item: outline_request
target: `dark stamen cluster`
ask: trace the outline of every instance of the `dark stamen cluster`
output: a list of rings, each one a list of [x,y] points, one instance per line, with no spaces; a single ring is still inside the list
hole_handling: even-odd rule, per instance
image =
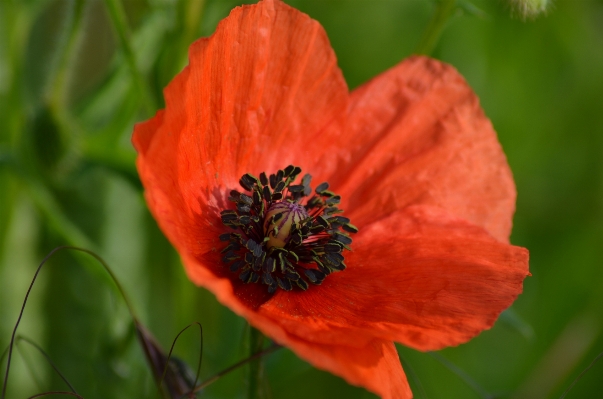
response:
[[[222,223],[236,231],[220,235],[220,240],[229,243],[223,250],[223,262],[230,265],[230,270],[246,283],[261,283],[267,285],[270,293],[275,292],[278,287],[289,292],[295,285],[305,291],[309,287],[308,283],[319,284],[332,272],[344,270],[346,266],[342,253],[344,249],[350,250],[351,239],[349,235],[358,231],[348,218],[338,215],[343,212],[337,207],[341,197],[328,190],[328,182],[317,186],[313,195],[310,186],[311,175],[307,174],[302,177],[300,184],[292,184],[301,172],[301,168],[292,165],[269,176],[262,172],[258,178],[248,173],[241,177],[239,183],[250,195],[234,190],[230,192],[229,200],[235,203],[236,209],[221,211]],[[281,244],[274,244],[277,237]]]

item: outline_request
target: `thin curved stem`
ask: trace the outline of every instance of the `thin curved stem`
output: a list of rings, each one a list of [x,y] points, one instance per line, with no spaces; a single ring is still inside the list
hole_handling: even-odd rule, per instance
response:
[[[415,54],[419,54],[430,55],[438,41],[445,26],[449,19],[456,9],[456,0],[439,0],[436,6],[436,9],[424,32],[422,37],[415,51]]]
[[[64,249],[69,249],[86,253],[100,262],[112,279],[118,290],[122,296],[134,323],[139,323],[129,299],[126,295],[121,285],[112,271],[101,257],[92,251],[82,248],[71,246],[61,246],[54,249],[48,253],[37,268],[26,294],[16,323],[13,329],[9,347],[7,365],[5,373],[2,391],[0,398],[5,399],[13,350],[16,337],[16,333],[21,320],[32,289],[42,268],[46,263],[55,253]]]
[[[77,394],[77,392],[73,386],[70,383],[67,378],[63,375],[59,369],[46,352],[37,344],[33,341],[26,337],[22,336],[17,336],[16,341],[17,345],[21,341],[23,341],[34,347],[36,349],[44,356],[53,369],[65,383],[69,388],[71,392]]]

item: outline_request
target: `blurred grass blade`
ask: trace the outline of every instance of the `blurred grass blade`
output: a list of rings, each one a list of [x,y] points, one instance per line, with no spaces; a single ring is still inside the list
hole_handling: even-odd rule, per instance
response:
[[[119,0],[105,0],[109,15],[117,34],[120,45],[123,51],[135,84],[140,93],[141,99],[146,109],[146,113],[150,116],[158,107],[157,103],[147,83],[139,70],[132,44],[131,45],[130,33],[124,8]]]
[[[84,0],[74,0],[71,7],[67,6],[69,15],[68,14],[64,37],[58,48],[63,50],[59,52],[55,69],[51,75],[49,91],[49,100],[53,109],[58,112],[62,111],[65,105],[65,98],[67,90],[67,78],[73,63],[72,61],[77,42],[80,29],[85,2]]]
[[[522,319],[513,309],[509,308],[500,314],[499,321],[507,325],[516,331],[520,334],[527,340],[532,340],[534,337],[534,331],[531,325]]]

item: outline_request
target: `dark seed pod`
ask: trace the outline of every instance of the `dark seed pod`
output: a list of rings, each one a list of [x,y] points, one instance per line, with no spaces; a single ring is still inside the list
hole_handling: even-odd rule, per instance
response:
[[[345,235],[338,233],[336,233],[332,235],[333,239],[345,245],[348,245],[352,243],[352,239],[349,237]]]
[[[239,276],[239,279],[244,282],[246,283],[249,281],[252,272],[251,269],[247,269],[247,270],[242,271]]]
[[[317,186],[315,190],[316,194],[322,195],[324,191],[325,191],[329,188],[329,184],[327,182],[323,182]]]
[[[275,280],[273,283],[273,284],[270,285],[268,289],[268,293],[271,294],[272,294],[277,291],[278,285]]]
[[[315,271],[311,269],[308,269],[304,271],[304,273],[310,282],[314,283],[316,284],[319,279],[315,273]]]
[[[302,179],[301,184],[304,186],[309,186],[311,181],[312,176],[309,174],[305,174]]]
[[[253,205],[257,207],[261,206],[262,204],[262,198],[260,193],[258,190],[254,190],[253,195]]]
[[[239,201],[247,205],[252,205],[253,203],[253,199],[249,196],[245,194],[241,194],[240,199]]]
[[[264,264],[264,271],[266,271],[268,273],[273,273],[276,269],[276,263],[274,259],[275,258],[268,257],[270,258],[267,258]]]
[[[316,220],[322,227],[327,228],[329,227],[329,222],[322,216],[320,216],[316,218]]]
[[[336,222],[343,225],[344,224],[346,224],[350,222],[350,219],[346,217],[342,216],[337,216],[333,218],[337,221]]]
[[[239,183],[242,187],[248,191],[251,191],[253,187],[253,180],[248,177],[248,174],[246,174],[240,179]]]
[[[338,196],[334,196],[327,199],[325,203],[326,203],[327,206],[331,206],[334,205],[339,204],[341,199],[340,196],[336,195]]]
[[[236,202],[238,200],[241,194],[241,193],[236,190],[231,190],[230,193],[230,197],[234,198]]]
[[[300,288],[305,291],[305,289],[306,291],[309,287],[308,283],[304,280],[300,278],[296,281],[295,282],[299,288]]]
[[[244,259],[246,263],[251,265],[252,264],[254,260],[253,258],[253,254],[251,252],[247,252],[245,255]]]
[[[275,193],[281,193],[286,186],[285,182],[283,181],[279,181],[274,189]]]
[[[271,174],[269,178],[270,187],[273,189],[274,189],[277,183],[276,176],[277,175]]]
[[[222,259],[222,260],[224,263],[228,263],[234,260],[239,259],[239,255],[238,255],[232,251],[228,251],[224,256]]]
[[[237,205],[237,210],[242,213],[246,213],[250,212],[251,209],[249,205],[244,204],[240,202]]]
[[[337,253],[341,252],[343,248],[335,243],[327,243],[324,247],[325,252],[332,253]]]
[[[263,283],[267,285],[271,286],[275,284],[275,280],[274,279],[270,273],[264,273],[262,276]]]
[[[356,233],[358,232],[358,228],[355,226],[349,223],[347,223],[343,225],[342,228],[344,230],[351,233]]]
[[[262,193],[265,201],[270,202],[271,200],[271,192],[269,187],[264,185]]]
[[[277,277],[277,280],[279,287],[286,291],[291,291],[292,289],[292,287],[291,283],[288,279],[284,278]]]
[[[230,267],[230,271],[232,272],[236,272],[241,269],[241,268],[244,264],[245,263],[241,260],[236,260]]]

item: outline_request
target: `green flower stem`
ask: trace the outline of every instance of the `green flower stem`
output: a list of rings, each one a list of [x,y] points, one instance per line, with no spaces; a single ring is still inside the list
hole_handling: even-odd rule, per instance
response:
[[[140,71],[137,64],[135,55],[130,40],[130,33],[124,8],[120,0],[105,0],[109,15],[116,31],[121,48],[122,48],[133,79],[142,98],[142,101],[148,114],[151,115],[158,109],[158,104],[151,90]]]
[[[248,395],[248,399],[257,399],[261,398],[261,383],[263,368],[261,358],[256,358],[249,363],[249,374]],[[257,353],[263,351],[264,338],[263,334],[258,330],[250,326],[250,350],[249,354],[251,358]]]
[[[429,55],[433,50],[447,22],[456,9],[456,0],[439,0],[437,4],[436,9],[415,51],[415,54],[422,54]]]

